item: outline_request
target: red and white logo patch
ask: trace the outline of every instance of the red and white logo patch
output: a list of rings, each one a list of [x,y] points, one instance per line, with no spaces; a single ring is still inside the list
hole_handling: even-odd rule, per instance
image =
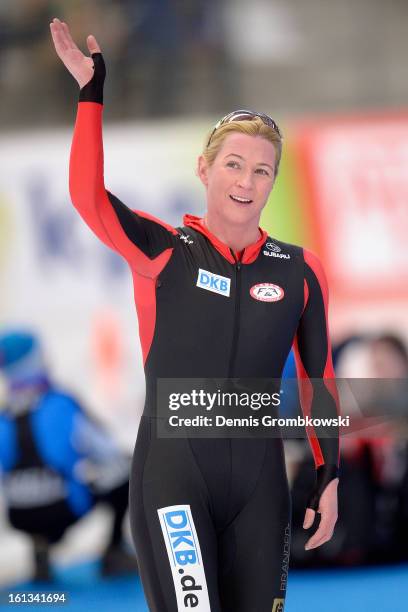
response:
[[[253,286],[250,290],[250,295],[255,299],[260,301],[269,302],[273,302],[280,301],[284,296],[284,290],[279,286],[274,284],[268,283],[261,283]]]

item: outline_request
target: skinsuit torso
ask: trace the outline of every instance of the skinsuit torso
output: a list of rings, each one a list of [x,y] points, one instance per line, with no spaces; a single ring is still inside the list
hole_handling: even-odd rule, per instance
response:
[[[281,612],[284,606],[290,534],[290,502],[281,439],[166,439],[155,436],[154,409],[157,378],[203,378],[207,377],[280,378],[288,352],[294,346],[299,377],[308,382],[310,378],[333,379],[333,372],[327,326],[327,287],[319,260],[306,250],[271,238],[261,229],[258,241],[244,249],[240,258],[208,231],[201,219],[186,214],[183,228],[176,229],[145,213],[131,210],[105,189],[103,175],[102,113],[103,61],[101,54],[94,54],[95,76],[81,91],[70,162],[70,192],[75,207],[94,233],[108,246],[124,256],[132,272],[146,378],[146,404],[137,438],[130,482],[130,517],[144,591],[151,610],[161,612],[192,609],[215,612]],[[338,439],[320,438],[312,432],[309,436],[317,470],[316,487],[310,504],[315,508],[324,486],[338,474]],[[228,279],[229,295],[197,286],[199,270]],[[274,284],[281,299],[266,302],[253,296],[256,284]],[[337,416],[336,396],[330,383],[326,385],[325,416]],[[313,384],[303,385],[302,411],[314,414]],[[267,244],[287,257],[268,256]]]

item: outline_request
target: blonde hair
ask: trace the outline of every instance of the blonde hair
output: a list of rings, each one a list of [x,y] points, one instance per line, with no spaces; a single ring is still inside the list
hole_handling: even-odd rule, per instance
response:
[[[202,155],[210,167],[212,165],[224,141],[229,134],[236,132],[242,133],[251,136],[261,136],[273,144],[276,154],[274,176],[277,176],[282,153],[282,140],[277,131],[263,122],[261,118],[255,117],[254,119],[238,121],[234,121],[221,125],[212,135],[210,143],[207,144],[210,138],[211,132],[207,135]]]

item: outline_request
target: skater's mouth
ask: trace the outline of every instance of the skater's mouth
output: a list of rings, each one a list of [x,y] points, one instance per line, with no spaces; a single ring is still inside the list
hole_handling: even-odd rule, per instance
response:
[[[251,199],[245,198],[238,196],[230,194],[230,196],[229,196],[233,201],[238,202],[244,204],[249,204],[253,202],[253,200]]]

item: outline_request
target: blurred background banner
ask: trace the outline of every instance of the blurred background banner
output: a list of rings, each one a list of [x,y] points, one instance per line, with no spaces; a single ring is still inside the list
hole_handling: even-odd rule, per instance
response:
[[[305,197],[310,208],[309,216],[317,249],[324,260],[327,273],[331,280],[331,289],[334,294],[350,300],[382,301],[408,297],[408,251],[407,247],[408,225],[408,112],[379,116],[364,115],[320,120],[305,126],[299,125],[295,135],[299,152],[300,171],[305,184]]]

